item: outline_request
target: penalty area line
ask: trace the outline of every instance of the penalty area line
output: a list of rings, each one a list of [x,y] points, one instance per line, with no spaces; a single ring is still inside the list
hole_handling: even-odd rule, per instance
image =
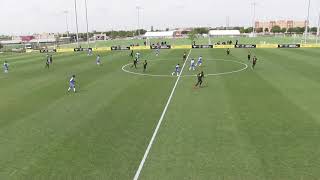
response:
[[[161,125],[166,113],[169,106],[171,102],[171,100],[173,96],[180,79],[182,77],[181,74],[182,74],[187,61],[191,53],[191,50],[190,50],[186,59],[181,69],[181,71],[174,85],[170,95],[163,111],[156,127],[149,143],[143,157],[141,161],[134,177],[133,180],[138,180],[140,176],[142,170],[146,160],[152,147],[154,141],[157,135]]]

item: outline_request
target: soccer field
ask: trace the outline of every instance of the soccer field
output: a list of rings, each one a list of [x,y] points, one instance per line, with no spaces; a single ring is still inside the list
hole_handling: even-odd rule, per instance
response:
[[[289,37],[291,36],[272,36],[248,38],[249,37],[236,37],[223,36],[217,37],[207,38],[196,38],[196,44],[208,45],[210,43],[215,44],[218,42],[225,42],[231,40],[235,43],[237,39],[241,44],[298,44],[304,44],[304,36]],[[132,39],[128,40],[124,39],[119,39],[115,40],[100,41],[90,42],[90,46],[96,48],[109,46],[110,47],[115,45],[128,46],[132,44],[138,44],[142,47],[146,39]],[[192,41],[187,38],[167,38],[163,39],[163,38],[159,39],[155,38],[156,39],[149,39],[151,44],[156,44],[160,42],[164,42],[164,41],[173,46],[178,45],[191,45]],[[60,48],[73,48],[77,46],[75,43],[73,44],[68,44],[60,45]],[[307,40],[307,44],[316,44],[316,38],[312,37]],[[82,47],[87,47],[87,42],[80,43]]]
[[[254,71],[247,59],[248,49],[233,49],[228,57],[224,49],[195,49],[193,50],[162,50],[158,57],[153,50],[141,51],[142,56],[141,60],[148,60],[148,68],[146,72],[142,72],[142,63],[137,69],[131,68],[132,61],[128,51],[108,52],[100,53],[103,65],[98,67],[95,63],[96,56],[88,56],[84,53],[53,54],[53,64],[49,69],[45,69],[45,54],[0,54],[0,62],[7,60],[10,65],[10,73],[0,73],[0,179],[64,179],[116,179],[123,180],[137,178],[143,180],[173,180],[188,179],[193,180],[216,179],[303,180],[318,179],[320,175],[320,113],[319,109],[320,101],[319,91],[320,87],[320,49],[252,49],[251,54],[257,56],[258,62]],[[177,62],[183,67],[182,55],[185,51],[190,54],[180,77],[171,75]],[[195,71],[189,71],[190,58],[197,58],[202,54],[204,61],[203,66]],[[203,88],[194,88],[197,79],[194,75],[202,70],[206,74]],[[77,93],[67,93],[70,77],[75,73]]]

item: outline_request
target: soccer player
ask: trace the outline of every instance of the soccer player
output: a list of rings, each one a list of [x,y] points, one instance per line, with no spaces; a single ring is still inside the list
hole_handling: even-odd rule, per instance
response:
[[[8,73],[9,71],[9,65],[7,61],[4,61],[3,68],[4,69],[4,73]]]
[[[134,51],[132,49],[130,55],[133,59],[134,53]]]
[[[184,51],[183,60],[184,61],[186,61],[187,57],[186,51],[185,53]]]
[[[147,60],[145,60],[145,62],[143,64],[143,72],[145,72],[147,68],[148,62],[147,64]]]
[[[194,71],[195,69],[195,62],[194,58],[192,58],[190,64],[189,71],[192,70]]]
[[[46,63],[45,67],[48,69],[50,68],[50,56],[47,56]]]
[[[136,54],[136,61],[139,62],[140,54],[138,51]]]
[[[99,54],[96,59],[96,63],[99,67],[101,64],[101,58]]]
[[[92,49],[90,47],[88,50],[88,54],[86,55],[91,56],[92,56]]]
[[[175,70],[172,74],[172,76],[176,74],[178,77],[180,74],[180,64],[178,64],[175,66]]]
[[[53,64],[53,58],[51,54],[49,57],[49,63],[52,64]]]
[[[254,69],[258,59],[257,58],[255,55],[252,62],[252,69]]]
[[[160,51],[160,47],[158,46],[156,50],[156,56],[159,56]]]
[[[137,68],[138,59],[136,57],[133,61],[133,63],[131,67],[131,68],[135,67],[136,70]]]
[[[69,86],[68,91],[69,93],[71,89],[75,92],[76,92],[75,83],[75,75],[73,75],[69,81]]]
[[[227,48],[227,55],[230,55],[230,50],[231,49]]]
[[[195,86],[196,87],[201,87],[203,82],[204,74],[203,70],[202,72],[201,72],[197,75],[197,79],[198,81]]]
[[[248,61],[252,60],[251,59],[251,52],[249,52],[248,55]]]
[[[196,66],[200,66],[199,67],[202,65],[203,59],[202,61],[202,57],[201,55],[198,59]]]

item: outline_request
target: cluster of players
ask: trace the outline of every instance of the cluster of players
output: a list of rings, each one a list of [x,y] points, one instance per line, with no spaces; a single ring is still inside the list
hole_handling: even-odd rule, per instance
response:
[[[196,68],[197,67],[201,67],[203,62],[203,60],[202,56],[199,56],[197,63],[195,63],[195,59],[193,57],[190,62],[189,71],[193,70],[194,72]],[[203,83],[204,73],[202,70],[201,72],[197,74],[197,84],[196,82],[195,87],[201,87]],[[181,71],[180,66],[179,62],[175,67],[174,73],[173,71],[171,75],[173,76],[175,75],[180,76]],[[187,59],[187,55],[186,52],[184,52],[183,57],[183,58],[184,63]]]
[[[196,69],[196,67],[201,67],[203,62],[203,57],[199,55],[197,62],[198,63],[196,63],[194,58],[191,59],[190,64],[189,71],[193,70],[194,72]],[[138,63],[141,56],[140,52],[135,53],[135,56],[133,51],[132,49],[130,56],[133,58],[134,57],[133,63],[131,67],[132,68],[137,68]],[[76,93],[76,87],[75,83],[76,83],[75,79],[76,75],[72,75],[71,79],[69,81],[69,86],[68,91],[69,93],[72,89],[74,93],[75,91]],[[203,70],[201,72],[197,74],[197,78],[198,82],[196,83],[195,87],[201,87],[203,82],[204,74]],[[249,50],[247,58],[248,56],[248,58],[249,63],[251,60],[252,64],[252,69],[254,69],[257,63],[257,58],[255,55],[252,59],[251,54]],[[52,55],[47,54],[45,67],[48,69],[51,67],[49,66],[53,64],[53,59]],[[180,64],[178,63],[175,67],[175,71],[171,73],[172,76],[177,75],[175,76],[180,76],[181,70]],[[9,63],[5,60],[3,65],[4,73],[8,73],[9,71]],[[96,62],[97,65],[100,66],[102,65],[100,55],[97,55]],[[143,72],[145,72],[147,68],[148,64],[147,60],[146,59],[143,63]],[[183,62],[187,61],[187,56],[186,52],[184,52],[183,57]],[[160,49],[156,49],[156,56],[159,56],[160,52]],[[231,54],[229,47],[226,52],[228,56]],[[92,56],[92,50],[88,52],[88,56]]]
[[[252,58],[251,53],[249,50],[248,54],[247,58],[248,56],[248,62],[252,62],[252,64],[251,68],[254,69],[257,63],[257,59],[258,60],[256,56],[253,56]],[[231,52],[229,48],[228,47],[227,51],[226,51],[228,56],[229,56]]]
[[[192,58],[190,62],[189,71],[193,70],[194,71],[195,71],[197,66],[200,67],[202,66],[203,61],[203,57],[201,56],[199,56],[197,63],[196,63],[194,58]],[[201,87],[203,82],[204,74],[204,73],[202,70],[201,72],[197,74],[197,77],[198,81],[195,86],[196,87]],[[252,69],[254,69],[257,63],[257,59],[258,60],[256,56],[251,57],[251,53],[249,50],[248,55],[248,61],[251,62],[252,62]],[[173,76],[175,75],[180,76],[181,70],[180,64],[179,63],[175,66],[175,70],[173,71],[171,75]],[[186,51],[183,56],[183,61],[185,61],[187,60],[187,56]],[[228,57],[231,53],[230,49],[228,48],[226,52],[227,54]],[[158,56],[158,53],[157,54]]]
[[[133,59],[134,56],[133,62],[131,68],[133,68],[137,69],[137,66],[141,57],[141,56],[140,52],[138,52],[134,55],[133,49],[130,54],[130,55]],[[143,63],[143,72],[145,72],[147,68],[148,63],[146,59]]]
[[[202,62],[203,62],[202,56],[199,56],[197,63],[195,63],[195,59],[193,57],[191,60],[189,70],[189,71],[193,70],[194,72],[197,66],[200,67],[202,66]]]

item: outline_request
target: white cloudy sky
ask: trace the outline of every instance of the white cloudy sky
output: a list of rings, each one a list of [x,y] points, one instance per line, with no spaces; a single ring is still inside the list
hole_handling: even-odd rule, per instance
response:
[[[226,17],[230,16],[230,26],[242,25],[247,26],[251,24],[253,15],[252,6],[253,0],[88,0],[89,30],[102,30],[120,29],[129,30],[137,27],[137,16],[136,5],[142,6],[141,15],[141,19],[143,27],[149,29],[151,25],[157,28],[165,29],[167,27],[212,26],[222,26],[226,25]],[[65,16],[63,13],[64,9],[69,11],[68,19],[71,31],[75,31],[75,23],[74,0],[0,0],[0,34],[28,34],[36,32],[66,32],[66,27]],[[293,19],[302,20],[306,18],[307,10],[307,0],[255,0],[257,3],[257,19],[265,20],[278,19]],[[311,7],[310,18],[312,25],[317,26],[317,17],[320,10],[320,0],[311,0]],[[85,21],[84,0],[77,0],[78,4],[79,24],[81,32],[86,30]]]

